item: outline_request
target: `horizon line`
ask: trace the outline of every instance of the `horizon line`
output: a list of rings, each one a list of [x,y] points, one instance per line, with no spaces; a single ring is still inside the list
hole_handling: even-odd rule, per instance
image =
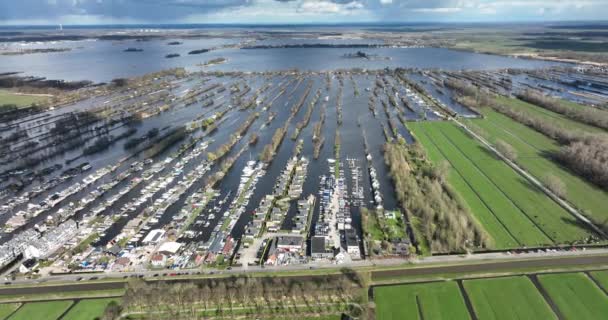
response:
[[[544,20],[546,21],[530,20],[496,21],[423,21],[410,22],[390,21],[333,22],[302,22],[284,23],[262,22],[251,22],[235,23],[231,22],[219,23],[187,23],[183,22],[169,23],[156,23],[144,22],[140,23],[76,24],[64,24],[60,23],[50,24],[10,24],[4,25],[0,24],[0,28],[14,28],[18,27],[35,28],[56,27],[60,25],[64,28],[83,27],[131,27],[154,26],[158,27],[181,26],[205,26],[209,27],[218,26],[254,26],[267,27],[290,26],[405,26],[428,25],[462,25],[466,24],[479,25],[486,25],[490,24],[497,25],[522,24],[558,24],[587,23],[608,24],[608,20],[599,20],[595,19],[585,20],[561,20]]]

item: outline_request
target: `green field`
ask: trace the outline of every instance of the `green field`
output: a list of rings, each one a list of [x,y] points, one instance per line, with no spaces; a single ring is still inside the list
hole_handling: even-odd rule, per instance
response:
[[[517,99],[500,96],[495,99],[502,104],[524,112],[531,115],[548,119],[552,121],[553,123],[565,128],[578,130],[589,133],[606,133],[605,130],[592,126],[570,119],[563,115],[526,102],[518,99]]]
[[[518,276],[516,277],[509,277],[488,279],[468,280],[464,281],[463,284],[470,299],[478,319],[556,319],[556,316],[531,281],[526,276]]]
[[[540,133],[501,114],[490,110],[484,110],[485,120],[467,120],[468,124],[481,129],[481,134],[491,143],[495,143],[497,139],[501,139],[513,147],[517,152],[517,163],[533,175],[541,179],[550,173],[559,178],[567,188],[565,198],[597,223],[603,223],[608,217],[608,193],[556,163],[551,159],[551,155],[559,150],[559,146],[556,142]]]
[[[108,304],[112,301],[121,302],[117,299],[88,299],[79,301],[74,307],[73,306],[70,310],[61,320],[92,320],[103,315],[105,309]]]
[[[604,270],[602,271],[597,271],[589,272],[590,276],[606,291],[608,292],[608,270]]]
[[[419,319],[470,319],[464,300],[460,293],[457,282],[440,282],[419,284],[386,286],[374,288],[374,298],[376,305],[376,315],[378,320],[396,319],[396,320]]]
[[[7,104],[14,104],[18,106],[29,106],[34,103],[46,100],[46,97],[27,95],[18,95],[6,90],[0,90],[0,106]]]
[[[0,319],[4,319],[7,317],[17,309],[21,304],[19,303],[8,303],[4,304],[0,304]]]
[[[11,320],[31,320],[35,319],[46,320],[54,320],[58,318],[71,306],[73,302],[68,300],[69,301],[61,301],[39,302],[26,303],[9,318]]]
[[[583,273],[570,273],[568,274],[557,274],[539,275],[538,278],[541,284],[564,317],[568,319],[575,319],[579,320],[588,319],[605,319],[608,314],[608,298],[597,285]]]
[[[434,162],[448,160],[451,166],[449,181],[472,210],[477,219],[486,229],[494,241],[496,248],[506,248],[516,246],[529,246],[546,245],[554,243],[567,243],[586,240],[591,234],[585,228],[580,226],[572,216],[537,188],[454,124],[450,122],[426,122],[407,124],[425,148]]]

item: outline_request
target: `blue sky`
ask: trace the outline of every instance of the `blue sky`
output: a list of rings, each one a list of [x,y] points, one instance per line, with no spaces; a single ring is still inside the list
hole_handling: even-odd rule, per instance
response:
[[[358,22],[499,22],[524,21],[591,20],[605,19],[608,12],[608,0],[510,0],[298,0],[0,0],[0,24],[111,24],[134,23],[325,23]]]

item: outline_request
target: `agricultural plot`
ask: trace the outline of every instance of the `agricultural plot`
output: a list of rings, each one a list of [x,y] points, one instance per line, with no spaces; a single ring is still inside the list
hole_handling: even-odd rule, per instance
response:
[[[580,226],[570,214],[518,174],[505,163],[501,161],[454,124],[446,122],[410,124],[411,129],[426,149],[439,149],[430,153],[433,162],[442,159],[449,161],[451,167],[462,179],[454,178],[456,189],[474,211],[479,220],[494,239],[497,248],[510,246],[509,238],[505,236],[505,231],[522,246],[530,246],[586,241],[591,234],[584,227]]]
[[[559,125],[565,128],[574,129],[589,133],[605,133],[605,131],[599,128],[592,126],[570,119],[565,116],[543,108],[526,102],[521,100],[499,96],[496,99],[499,103],[527,113],[536,116],[546,118]]]
[[[540,283],[563,316],[568,319],[576,319],[580,320],[587,319],[605,319],[608,312],[608,296],[583,273],[572,273],[568,274],[557,274],[539,275],[538,278]]]
[[[443,133],[471,160],[475,163],[478,168],[500,188],[503,192],[521,211],[525,212],[527,217],[551,239],[556,243],[567,243],[577,241],[586,241],[592,234],[579,224],[577,220],[537,188],[531,184],[502,161],[497,161],[497,157],[476,143],[471,143],[472,139],[467,136],[462,130],[454,125],[444,125]]]
[[[57,319],[72,305],[73,301],[67,300],[69,301],[59,301],[39,302],[27,303],[20,308],[8,319],[13,320],[21,320],[44,319],[52,320]]]
[[[508,277],[489,279],[465,280],[463,284],[474,308],[476,316],[480,319],[556,319],[556,316],[535,287],[533,283],[526,276],[519,276],[517,277]]]
[[[18,309],[21,304],[19,303],[3,303],[5,304],[0,304],[0,319],[5,319],[16,310]]]
[[[556,142],[532,129],[492,110],[484,110],[485,120],[467,120],[472,128],[479,128],[479,132],[491,143],[495,143],[499,139],[511,145],[517,151],[517,163],[533,175],[541,179],[549,174],[556,176],[563,182],[566,188],[565,198],[580,209],[597,223],[603,223],[608,216],[608,212],[604,209],[608,207],[608,193],[604,191],[556,163],[551,159],[551,155],[559,150],[559,146]]]
[[[589,272],[589,274],[594,281],[605,291],[608,292],[608,270],[602,270],[604,271],[599,271]]]
[[[376,303],[376,313],[377,319],[381,320],[394,319],[398,320],[417,319],[470,319],[464,300],[460,293],[457,282],[438,282],[430,283],[405,285],[387,286],[374,288],[374,299]]]
[[[120,302],[116,299],[88,299],[79,301],[74,307],[72,307],[69,311],[61,320],[89,320],[97,318],[102,316],[107,305],[112,301]]]
[[[466,181],[464,176],[452,165],[448,178],[450,185],[456,189],[465,202],[470,208],[474,216],[489,234],[492,239],[495,248],[509,248],[518,247],[519,243],[515,238],[505,227],[492,210],[491,203],[487,203],[482,197],[483,195],[476,192],[473,184]],[[415,123],[407,124],[413,132],[420,143],[422,143],[432,161],[436,164],[448,160],[426,133],[425,128],[428,124]],[[485,195],[497,197],[500,195],[497,189],[487,182],[485,185],[486,191]],[[480,173],[474,170],[473,175],[467,178],[477,178],[481,184],[488,181],[483,179]]]

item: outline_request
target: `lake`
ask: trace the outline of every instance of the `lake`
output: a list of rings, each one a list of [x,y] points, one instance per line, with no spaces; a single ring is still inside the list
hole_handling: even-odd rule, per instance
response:
[[[0,72],[21,72],[25,75],[40,76],[52,79],[77,80],[91,80],[95,82],[106,82],[115,78],[136,76],[164,69],[176,67],[184,67],[191,71],[202,70],[196,65],[219,57],[227,58],[227,63],[205,68],[209,70],[236,71],[271,71],[293,69],[316,71],[355,68],[376,69],[404,67],[411,68],[458,70],[464,69],[479,70],[490,70],[506,68],[540,68],[560,64],[555,62],[523,59],[438,48],[283,48],[261,49],[220,49],[197,55],[188,55],[189,51],[231,45],[241,41],[236,38],[206,38],[202,39],[172,39],[141,41],[98,41],[94,40],[23,44],[19,43],[9,45],[10,49],[27,48],[73,48],[66,52],[33,54],[10,56],[0,56]],[[344,55],[353,53],[360,50],[377,57],[372,59],[358,58],[345,58]],[[123,52],[128,48],[144,49],[144,52]],[[165,55],[179,53],[180,57],[168,59]],[[182,45],[167,45],[172,41],[181,41]]]

